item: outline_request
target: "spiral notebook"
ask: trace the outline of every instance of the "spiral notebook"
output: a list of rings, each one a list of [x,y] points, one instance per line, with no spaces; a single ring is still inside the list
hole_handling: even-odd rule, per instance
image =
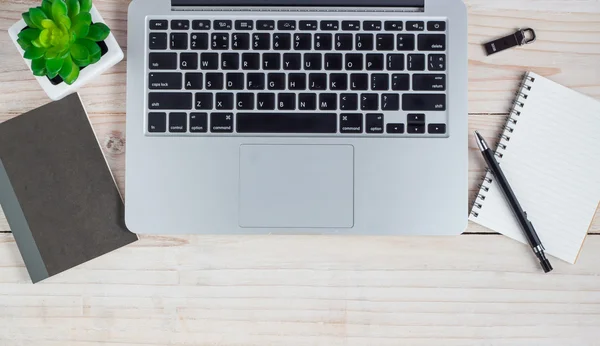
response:
[[[562,86],[534,73],[527,73],[497,149],[496,156],[520,202],[534,225],[548,254],[570,263],[575,263],[600,202],[600,102]],[[526,244],[526,239],[503,194],[496,184],[492,175],[488,173],[475,201],[470,220]]]

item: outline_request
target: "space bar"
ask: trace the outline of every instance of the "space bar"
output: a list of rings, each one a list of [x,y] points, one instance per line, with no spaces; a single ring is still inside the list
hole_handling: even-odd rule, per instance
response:
[[[243,133],[315,133],[337,133],[337,117],[335,113],[286,113],[278,112],[276,113],[237,113],[236,133]]]

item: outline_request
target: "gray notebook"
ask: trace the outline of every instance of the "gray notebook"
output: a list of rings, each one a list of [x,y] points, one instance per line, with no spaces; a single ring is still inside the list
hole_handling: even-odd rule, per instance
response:
[[[112,251],[137,240],[137,236],[127,230],[124,223],[124,208],[122,199],[78,95],[73,94],[60,101],[51,103],[0,124],[0,202],[32,280],[37,282]]]

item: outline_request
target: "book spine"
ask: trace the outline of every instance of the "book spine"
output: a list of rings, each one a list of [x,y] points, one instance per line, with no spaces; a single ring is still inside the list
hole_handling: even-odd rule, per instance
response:
[[[517,97],[512,107],[499,139],[495,154],[498,161],[500,164],[510,144],[511,137],[514,132],[522,114],[523,109],[529,96],[529,93],[532,89],[536,78],[526,75],[521,84],[519,90],[516,94]],[[476,218],[479,217],[480,212],[483,208],[487,193],[489,191],[494,180],[494,178],[488,168],[481,184],[472,208],[471,215]]]

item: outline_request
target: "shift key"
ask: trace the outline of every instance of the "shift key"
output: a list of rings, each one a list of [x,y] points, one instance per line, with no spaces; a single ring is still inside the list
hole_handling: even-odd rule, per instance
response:
[[[193,102],[192,101],[192,93],[170,93],[150,92],[148,95],[148,109],[173,110],[188,110],[192,109]]]
[[[403,94],[402,107],[404,111],[446,111],[446,94]]]

